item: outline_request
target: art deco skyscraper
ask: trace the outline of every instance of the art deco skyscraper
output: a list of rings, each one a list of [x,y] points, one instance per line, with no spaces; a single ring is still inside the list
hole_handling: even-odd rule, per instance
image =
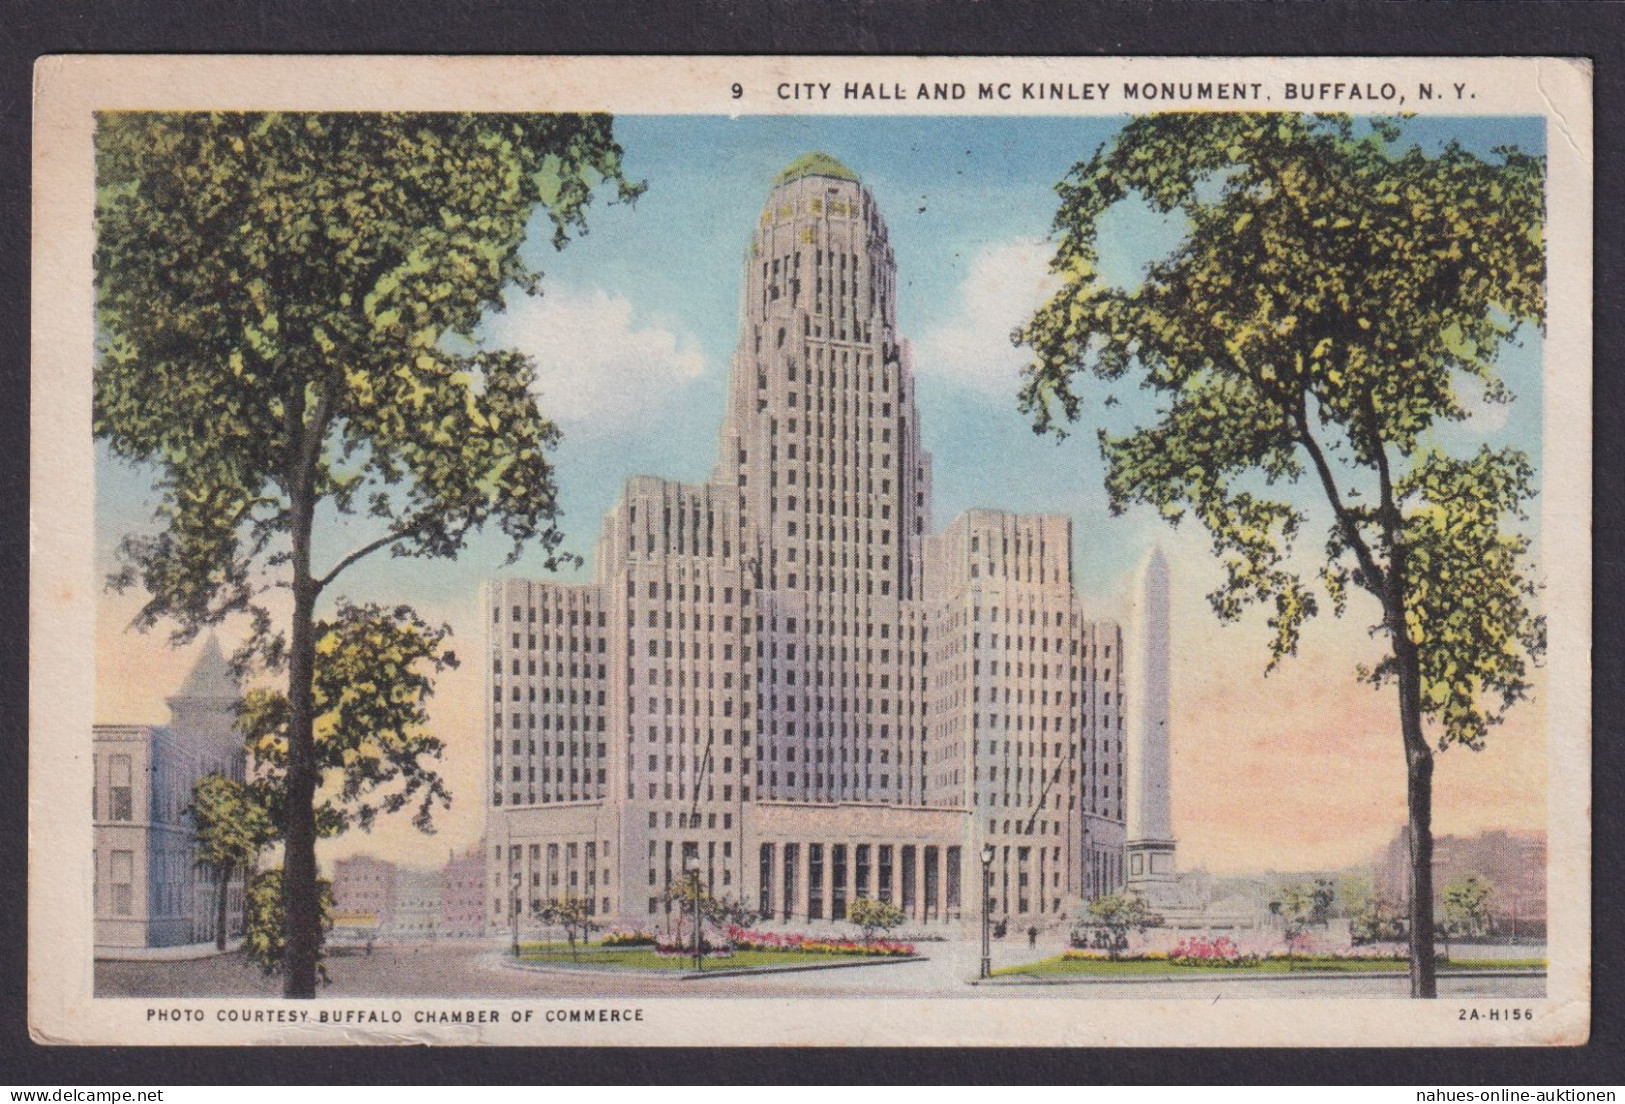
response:
[[[873,195],[849,169],[822,153],[795,160],[774,182],[744,258],[741,323],[715,471],[703,484],[634,476],[604,522],[591,585],[502,580],[490,582],[489,774],[491,920],[568,895],[631,923],[665,916],[664,889],[696,863],[715,894],[742,898],[780,922],[839,920],[858,896],[897,901],[916,922],[948,921],[978,909],[981,849],[992,846],[993,909],[1007,915],[1050,919],[1123,882],[1123,667],[1117,626],[1088,619],[1073,595],[1071,519],[973,509],[931,534],[931,459],[921,447],[910,347],[897,330],[895,257]]]
[[[812,153],[789,166],[775,182],[746,258],[742,327],[734,364],[716,481],[738,489],[740,512],[751,527],[752,569],[762,596],[763,757],[769,765],[761,791],[769,799],[922,801],[918,723],[922,708],[922,625],[915,608],[929,498],[929,457],[920,449],[911,368],[895,324],[896,266],[886,229],[870,193],[848,169],[826,156]]]

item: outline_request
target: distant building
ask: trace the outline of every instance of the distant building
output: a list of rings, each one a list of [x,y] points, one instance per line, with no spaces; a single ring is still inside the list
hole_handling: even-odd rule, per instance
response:
[[[336,860],[333,875],[333,902],[335,930],[343,929],[344,934],[354,936],[371,936],[381,934],[394,924],[397,895],[398,872],[394,864],[363,855]]]
[[[384,934],[397,939],[411,940],[432,939],[437,936],[442,907],[443,869],[427,870],[403,867],[397,870],[394,912],[390,923],[384,927]]]
[[[441,937],[476,937],[484,934],[486,909],[485,896],[485,847],[481,842],[460,856],[451,856],[441,871],[440,914],[438,932]]]
[[[643,925],[670,915],[665,889],[693,868],[716,896],[737,897],[779,923],[841,921],[858,897],[897,903],[912,925],[952,923],[981,914],[985,850],[991,913],[1026,925],[1077,914],[1082,901],[1125,886],[1163,892],[1176,876],[1168,790],[1166,564],[1154,556],[1141,576],[1140,624],[1156,629],[1129,661],[1118,624],[1094,618],[1074,593],[1072,519],[975,508],[933,529],[931,456],[922,446],[911,349],[896,327],[898,273],[887,228],[869,188],[833,157],[809,154],[775,180],[743,260],[743,312],[715,469],[704,483],[635,475],[604,520],[589,585],[493,579],[482,591],[488,634],[486,697],[487,923],[496,928],[556,897],[582,898],[598,916]],[[1124,713],[1135,677],[1152,678],[1138,713]]]
[[[209,773],[244,778],[243,744],[233,728],[240,689],[217,643],[210,638],[181,688],[167,700],[172,717],[168,725],[96,725],[93,730],[94,922],[96,946],[112,949],[163,947],[209,942],[216,938],[218,871],[196,861],[189,807],[195,782]],[[241,935],[243,872],[235,872],[227,889],[227,936]]]
[[[1496,932],[1542,937],[1546,930],[1547,888],[1547,846],[1545,833],[1490,830],[1471,837],[1447,835],[1434,838],[1434,885],[1436,905],[1441,904],[1444,891],[1453,883],[1473,874],[1491,885],[1490,909]],[[1403,827],[1374,862],[1374,883],[1379,898],[1406,909],[1410,902],[1409,830]]]

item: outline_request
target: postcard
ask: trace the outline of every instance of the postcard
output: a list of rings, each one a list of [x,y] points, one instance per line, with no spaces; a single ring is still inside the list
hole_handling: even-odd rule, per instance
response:
[[[1579,1045],[1590,1033],[1591,69],[1573,58],[57,57],[35,69],[28,1024],[40,1043],[967,1046]]]

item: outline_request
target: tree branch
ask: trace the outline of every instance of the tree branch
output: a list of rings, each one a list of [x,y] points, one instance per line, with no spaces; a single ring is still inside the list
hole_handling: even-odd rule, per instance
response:
[[[1367,589],[1386,604],[1388,600],[1386,575],[1379,566],[1345,505],[1328,462],[1308,423],[1305,403],[1301,397],[1291,413],[1299,432],[1299,437],[1312,459],[1340,528],[1368,580]]]
[[[1386,542],[1391,556],[1400,538],[1400,519],[1395,500],[1390,466],[1386,451],[1377,428],[1377,417],[1373,398],[1369,390],[1362,393],[1362,420],[1379,474],[1380,490],[1380,507]]]
[[[414,535],[417,530],[409,528],[384,535],[364,545],[343,557],[328,573],[315,582],[316,593],[320,593],[343,571],[368,555],[384,547]]]

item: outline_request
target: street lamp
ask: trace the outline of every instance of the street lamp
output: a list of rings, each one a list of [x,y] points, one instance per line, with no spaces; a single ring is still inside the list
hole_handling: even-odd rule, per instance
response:
[[[991,977],[991,951],[990,947],[991,913],[991,867],[996,853],[992,843],[984,844],[981,855],[983,873],[982,884],[982,936],[980,969],[979,978],[986,979]]]
[[[520,890],[522,883],[522,876],[518,871],[511,875],[511,916],[512,938],[512,952],[515,959],[519,958],[520,951],[519,944],[519,920]]]
[[[703,970],[703,960],[700,906],[700,860],[698,855],[690,855],[685,861],[685,868],[690,884],[693,913],[693,946],[694,966],[697,971]]]

